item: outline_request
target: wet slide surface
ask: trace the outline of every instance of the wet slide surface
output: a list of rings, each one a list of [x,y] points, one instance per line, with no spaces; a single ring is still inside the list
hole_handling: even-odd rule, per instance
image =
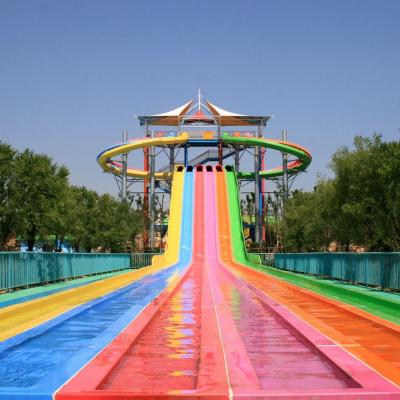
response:
[[[202,179],[196,179],[196,198],[194,220],[194,252],[192,265],[180,284],[145,327],[98,389],[103,390],[112,390],[127,391],[131,393],[160,394],[174,390],[195,390],[197,382],[200,353],[202,269],[201,264],[201,256],[204,246],[203,223],[203,202],[201,189]]]
[[[39,391],[49,387],[49,377],[54,381],[61,384],[75,364],[71,359],[75,355],[84,352],[82,361],[87,361],[105,344],[133,319],[146,304],[158,293],[166,287],[169,279],[178,273],[178,267],[172,267],[160,273],[143,279],[134,283],[127,287],[93,302],[88,303],[61,318],[43,331],[35,332],[20,339],[17,337],[1,343],[0,348],[0,393],[10,393],[16,390],[15,388],[35,388]],[[59,386],[55,385],[54,390]]]
[[[258,389],[267,391],[286,390],[295,391],[296,389],[309,390],[338,389],[360,386],[343,372],[333,363],[325,357],[312,345],[303,338],[281,318],[273,312],[271,308],[261,300],[251,286],[237,279],[226,270],[218,258],[218,245],[221,259],[229,260],[229,242],[228,221],[224,213],[226,201],[224,197],[223,183],[224,177],[222,173],[217,173],[215,186],[214,175],[207,176],[206,198],[214,198],[217,190],[219,200],[217,209],[219,213],[215,212],[216,208],[211,204],[206,204],[207,259],[211,266],[210,272],[213,276],[217,286],[222,294],[225,304],[229,309],[231,315],[225,316],[221,314],[220,319],[231,318],[230,326],[237,330],[234,342],[230,343],[228,337],[224,341],[228,355],[240,342],[243,354],[238,357],[249,365],[243,367],[243,377],[232,377],[231,381],[233,393],[238,389]],[[235,362],[238,354],[234,354],[228,362],[228,370],[232,375],[237,374],[238,366]],[[251,380],[246,379],[249,375],[248,370],[254,375]],[[215,226],[219,226],[220,235],[218,238]]]
[[[149,394],[160,393],[171,390],[181,390],[196,389],[197,373],[200,351],[200,311],[201,289],[201,269],[192,266],[180,287],[162,307],[141,334],[135,343],[131,346],[122,359],[100,387],[101,390],[126,390]]]
[[[353,306],[343,303],[289,283],[275,277],[244,266],[234,262],[228,252],[223,254],[224,259],[230,265],[230,269],[241,281],[250,283],[253,287],[259,290],[266,296],[282,306],[286,307],[308,323],[363,361],[369,364],[376,370],[397,384],[400,384],[400,327],[389,321],[380,318]],[[226,204],[224,182],[220,179],[219,202],[220,216],[227,212],[224,206]],[[222,242],[229,234],[228,215],[221,218],[220,231]]]
[[[151,267],[126,274],[125,279],[132,281],[134,277],[145,276],[118,290],[118,281],[114,284],[117,289],[108,293],[104,291],[104,286],[100,284],[100,292],[106,294],[66,312],[47,322],[0,343],[0,398],[9,399],[13,398],[38,399],[50,399],[55,391],[119,334],[141,313],[143,309],[178,279],[183,273],[191,256],[192,221],[190,209],[189,216],[181,230],[185,237],[180,243],[182,248],[181,262],[167,268],[159,267]],[[189,183],[186,195],[189,200],[193,191]],[[12,317],[13,306],[3,310]],[[179,210],[182,215],[192,202],[187,201],[184,210]],[[19,318],[23,318],[23,309],[20,304],[17,309],[21,311]],[[52,305],[50,300],[46,306],[50,310]],[[30,302],[30,307],[34,307],[37,302]],[[44,299],[38,301],[45,306]],[[70,293],[74,299],[74,289]]]
[[[320,398],[329,399],[363,399],[400,398],[398,389],[300,318],[296,313],[273,300],[260,289],[259,276],[251,275],[254,271],[235,263],[232,258],[229,218],[223,172],[214,172],[212,168],[208,171],[196,171],[194,215],[193,256],[188,268],[174,286],[150,307],[74,378],[57,393],[56,399],[84,399],[187,398],[246,398],[285,399],[293,397],[299,400]]]
[[[98,399],[107,400],[160,399],[232,399],[361,400],[400,399],[400,389],[382,376],[397,381],[400,345],[397,326],[361,311],[356,312],[346,304],[336,302],[240,264],[233,259],[233,245],[225,175],[221,167],[186,172],[184,180],[179,263],[75,308],[42,325],[0,343],[0,399],[55,399],[59,400]]]
[[[308,343],[271,310],[249,286],[245,285],[219,268],[216,275],[233,318],[237,329],[258,379],[260,388],[266,390],[279,390],[288,389],[293,391],[299,388],[306,389],[331,389],[353,387],[360,387],[319,353]]]
[[[268,296],[282,305],[289,308],[295,313],[332,339],[343,346],[350,352],[400,386],[400,327],[386,322],[365,313],[360,310],[356,310],[334,301],[326,299],[313,293],[306,291],[270,276],[266,279],[265,275],[241,266],[235,266],[234,271],[237,276],[249,282]]]

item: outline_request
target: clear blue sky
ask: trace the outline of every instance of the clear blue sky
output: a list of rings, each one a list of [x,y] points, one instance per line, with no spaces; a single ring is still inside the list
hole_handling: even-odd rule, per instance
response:
[[[266,135],[277,139],[282,129],[288,129],[290,139],[309,148],[315,157],[308,174],[300,177],[297,186],[311,189],[318,173],[327,174],[331,154],[341,145],[351,145],[353,135],[380,132],[386,140],[400,140],[400,1],[336,0],[294,1],[78,1],[0,0],[0,139],[20,149],[27,147],[46,153],[70,169],[72,183],[87,186],[102,192],[115,192],[115,184],[112,178],[101,173],[95,158],[100,150],[119,140],[122,130],[127,129],[130,137],[142,135],[133,115],[163,112],[181,104],[194,96],[200,86],[205,97],[219,105],[235,112],[274,115]]]

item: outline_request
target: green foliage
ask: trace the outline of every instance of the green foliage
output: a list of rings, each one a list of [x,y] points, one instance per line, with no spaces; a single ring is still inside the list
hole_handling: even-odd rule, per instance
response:
[[[289,251],[319,251],[327,247],[334,237],[333,233],[332,218],[333,214],[332,210],[333,202],[333,185],[331,181],[320,181],[317,185],[314,192],[295,191],[285,207],[285,215],[283,228],[285,249]]]
[[[326,249],[329,243],[336,242],[349,249],[350,244],[364,246],[372,251],[387,251],[398,250],[400,246],[400,142],[383,143],[379,135],[374,134],[371,138],[356,136],[354,142],[354,151],[344,147],[339,149],[333,156],[330,166],[334,173],[334,178],[330,180],[322,180],[318,182],[313,193],[295,192],[285,207],[285,220],[284,224],[285,248],[289,251],[313,251]]]
[[[12,234],[26,241],[28,245],[28,250],[32,250],[35,244],[52,238],[53,244],[48,250],[60,251],[63,244],[70,243],[76,251],[85,251],[89,252],[93,250],[117,252],[126,250],[126,246],[128,242],[134,243],[134,237],[140,229],[139,213],[131,209],[129,205],[116,199],[109,195],[100,196],[95,192],[82,187],[75,187],[69,184],[68,179],[69,172],[66,167],[55,164],[48,156],[35,153],[29,150],[18,152],[6,144],[0,143],[0,249],[8,250],[6,243]]]
[[[8,249],[6,245],[7,240],[16,228],[17,220],[13,194],[13,184],[15,180],[15,161],[16,151],[9,145],[0,142],[0,250],[6,250]]]
[[[17,229],[19,234],[26,238],[28,245],[28,250],[32,251],[37,236],[43,237],[51,233],[55,223],[61,213],[58,208],[67,189],[69,172],[64,166],[58,167],[47,155],[36,154],[29,150],[16,154],[15,161],[15,191],[14,189],[15,205],[17,208]]]

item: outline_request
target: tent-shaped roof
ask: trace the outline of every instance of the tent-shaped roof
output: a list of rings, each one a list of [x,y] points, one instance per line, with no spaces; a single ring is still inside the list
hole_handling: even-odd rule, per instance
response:
[[[267,122],[271,117],[269,116],[253,116],[238,114],[225,110],[207,101],[206,102],[206,109],[210,112],[212,116],[205,116],[200,110],[194,115],[189,115],[193,101],[193,99],[182,106],[168,112],[160,114],[143,116],[138,116],[141,126],[145,125],[146,121],[149,125],[177,126],[182,122],[185,123],[194,123],[199,122],[213,124],[216,122],[222,126],[243,126],[260,125],[265,126]]]
[[[174,126],[178,126],[179,122],[179,118],[183,117],[188,111],[193,103],[193,100],[190,101],[183,105],[175,109],[165,113],[153,115],[143,116],[138,116],[139,121],[141,126],[145,125],[146,121],[147,121],[149,125],[157,125]]]
[[[219,119],[221,126],[240,126],[261,125],[265,126],[267,122],[271,117],[269,116],[253,116],[238,114],[225,110],[213,104],[208,101],[206,101],[207,106],[214,116]]]

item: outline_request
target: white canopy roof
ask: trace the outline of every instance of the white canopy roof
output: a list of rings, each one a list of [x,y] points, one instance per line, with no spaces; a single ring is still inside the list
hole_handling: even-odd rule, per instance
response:
[[[205,101],[209,109],[216,118],[219,119],[221,126],[240,126],[261,125],[265,126],[267,122],[271,117],[269,116],[252,116],[239,114],[228,111],[216,106],[208,101]]]
[[[214,118],[210,120],[210,124],[216,123],[222,126],[241,126],[260,125],[265,126],[267,122],[271,117],[269,116],[251,116],[234,113],[223,109],[207,101],[206,102],[206,107]],[[187,114],[190,110],[194,100],[192,100],[173,110],[160,114],[142,116],[138,116],[141,126],[146,124],[151,125],[178,126],[184,116],[191,117]],[[192,122],[196,122],[195,117]],[[204,123],[204,118],[202,118],[202,119]]]
[[[184,116],[188,111],[193,103],[193,100],[190,101],[179,107],[170,111],[164,113],[146,116],[138,116],[139,121],[141,126],[146,124],[146,120],[149,125],[156,125],[177,126],[179,123],[179,118]]]

